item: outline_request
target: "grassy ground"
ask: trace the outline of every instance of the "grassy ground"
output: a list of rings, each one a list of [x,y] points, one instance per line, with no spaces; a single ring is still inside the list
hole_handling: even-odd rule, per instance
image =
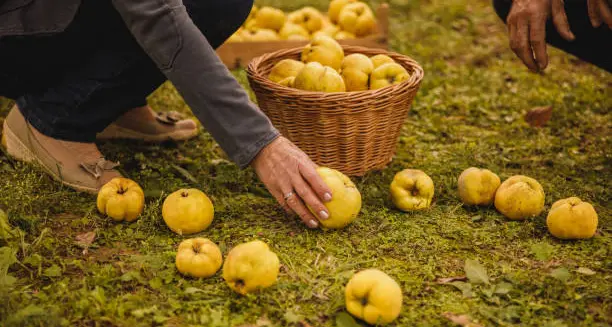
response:
[[[147,189],[147,204],[144,215],[133,224],[116,224],[96,213],[93,196],[75,193],[53,182],[37,168],[0,156],[0,208],[7,212],[10,223],[24,231],[21,238],[0,240],[7,247],[0,251],[0,325],[7,326],[135,326],[164,325],[245,326],[299,326],[302,321],[314,326],[336,326],[335,319],[344,308],[343,286],[355,271],[374,266],[392,275],[403,287],[405,305],[395,326],[451,326],[442,313],[465,314],[485,326],[608,326],[612,323],[611,196],[610,191],[612,76],[551,49],[551,67],[542,77],[528,73],[509,50],[503,28],[486,0],[426,1],[393,0],[392,48],[416,58],[425,68],[426,78],[400,137],[398,155],[389,168],[355,180],[364,198],[362,216],[352,226],[337,232],[312,231],[283,214],[250,169],[242,171],[228,163],[208,133],[184,144],[145,145],[136,143],[100,144],[105,155],[121,162],[124,172]],[[213,227],[201,234],[220,244],[223,252],[243,241],[262,238],[277,252],[283,265],[278,285],[253,296],[241,297],[232,293],[219,275],[207,280],[184,279],[176,272],[173,261],[177,244],[183,239],[167,230],[160,216],[160,204],[165,195],[181,187],[199,187],[212,197],[217,210]],[[525,222],[508,221],[492,208],[463,207],[456,196],[456,177],[468,166],[489,167],[503,178],[522,173],[538,179],[545,189],[547,207],[560,198],[578,196],[595,204],[601,223],[596,238],[569,243],[551,238],[545,227],[545,214]],[[395,172],[407,167],[426,170],[436,183],[436,199],[430,211],[403,214],[391,208],[387,188]],[[458,283],[454,286],[435,282],[440,278],[464,275],[464,261],[474,259],[486,269],[492,285]],[[530,107],[552,104],[554,116],[545,129],[530,128],[521,117]],[[169,84],[164,86],[150,99],[156,109],[189,110]],[[76,242],[76,235],[94,230],[97,237],[85,255]],[[324,1],[294,1],[293,8],[306,3],[323,6]],[[280,0],[268,2],[290,8]],[[14,252],[17,261],[7,268]],[[245,84],[244,72],[235,72]],[[3,102],[2,117],[9,104]],[[194,183],[184,170],[197,179]]]

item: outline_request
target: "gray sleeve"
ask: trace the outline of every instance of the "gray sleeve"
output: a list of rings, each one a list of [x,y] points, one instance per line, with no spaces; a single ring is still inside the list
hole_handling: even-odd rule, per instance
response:
[[[205,37],[192,21],[183,5],[181,0],[113,0],[113,4],[140,45],[177,89],[196,116],[233,161],[242,167],[247,166],[261,149],[278,137],[279,133],[272,125],[269,119],[249,99],[248,95],[221,61]]]

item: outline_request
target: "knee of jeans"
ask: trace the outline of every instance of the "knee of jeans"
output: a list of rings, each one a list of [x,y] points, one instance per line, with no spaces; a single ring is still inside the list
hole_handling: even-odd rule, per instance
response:
[[[196,25],[205,35],[211,44],[215,48],[220,45],[235,32],[238,30],[248,17],[254,2],[253,0],[182,0],[189,14]]]
[[[510,10],[513,3],[509,0],[493,0],[493,6],[499,18],[505,23]]]
[[[243,24],[248,17],[253,6],[255,0],[239,0],[235,1],[228,1],[228,3],[232,4],[231,7],[237,14],[232,17],[233,22],[236,27],[236,30]]]

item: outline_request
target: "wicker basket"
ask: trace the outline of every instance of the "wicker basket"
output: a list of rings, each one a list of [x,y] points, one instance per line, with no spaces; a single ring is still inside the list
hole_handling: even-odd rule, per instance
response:
[[[423,70],[417,62],[406,56],[383,50],[352,46],[344,46],[345,54],[362,53],[366,55],[386,54],[406,68],[411,75],[410,79],[400,84],[378,90],[357,92],[329,93],[311,92],[285,87],[271,81],[267,78],[273,66],[282,59],[299,59],[302,48],[277,51],[255,58],[248,66],[247,71],[250,84],[255,93],[259,106],[268,116],[279,131],[298,146],[318,164],[336,169],[350,176],[361,176],[371,170],[384,168],[393,158],[401,128],[424,75]]]

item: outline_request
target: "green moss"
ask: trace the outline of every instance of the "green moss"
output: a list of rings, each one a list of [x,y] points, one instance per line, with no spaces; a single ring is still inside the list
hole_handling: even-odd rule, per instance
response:
[[[9,326],[100,325],[237,326],[242,325],[297,326],[296,321],[305,320],[313,326],[334,326],[334,316],[344,308],[343,286],[358,269],[376,267],[392,275],[404,289],[404,309],[395,326],[449,326],[443,312],[466,314],[485,325],[520,326],[609,326],[612,294],[609,280],[612,269],[610,230],[610,130],[612,100],[610,75],[550,48],[551,67],[541,76],[528,73],[508,49],[505,29],[493,12],[488,1],[393,1],[392,48],[416,58],[424,67],[427,75],[400,137],[397,157],[389,168],[355,180],[363,195],[364,205],[360,218],[345,230],[326,232],[309,230],[294,218],[285,216],[251,170],[241,170],[225,161],[224,155],[206,132],[188,143],[153,145],[128,142],[103,143],[100,148],[110,159],[121,161],[125,173],[147,189],[147,206],[142,218],[131,224],[116,224],[96,214],[93,196],[76,193],[55,183],[37,168],[0,155],[0,207],[8,213],[10,223],[24,231],[23,238],[1,241],[16,250],[17,262],[7,272],[18,279],[13,285],[0,287],[0,324]],[[176,272],[173,261],[176,247],[182,238],[167,230],[160,215],[161,200],[179,187],[199,187],[212,197],[217,212],[212,227],[201,235],[218,242],[224,254],[237,243],[254,239],[266,240],[278,254],[283,265],[278,285],[246,298],[235,295],[224,283],[219,273],[208,281],[184,278]],[[456,196],[456,177],[469,166],[487,167],[505,178],[518,173],[537,178],[545,189],[547,207],[560,198],[578,196],[592,203],[600,215],[599,235],[589,240],[573,242],[555,240],[546,231],[545,215],[523,222],[508,221],[492,208],[463,207]],[[406,167],[426,170],[437,186],[434,206],[425,212],[401,213],[391,208],[387,188],[395,172]],[[457,287],[436,283],[438,278],[464,275],[464,260],[477,259],[486,268],[492,284],[508,283],[511,287],[508,293],[496,294],[491,285],[472,285],[472,296],[466,299]],[[190,111],[170,84],[165,84],[149,100],[156,109]],[[522,117],[530,107],[553,105],[553,119],[542,130],[528,127]],[[98,235],[86,254],[76,243],[75,235],[94,230]],[[290,6],[281,1],[260,1],[289,9],[312,3],[323,10],[325,1],[294,1]],[[549,276],[552,270],[562,267],[570,272],[565,282]],[[198,179],[196,184],[169,163],[174,163]],[[594,270],[594,276],[577,273],[579,266]],[[4,117],[10,103],[0,102]],[[244,71],[235,74],[246,85]]]

